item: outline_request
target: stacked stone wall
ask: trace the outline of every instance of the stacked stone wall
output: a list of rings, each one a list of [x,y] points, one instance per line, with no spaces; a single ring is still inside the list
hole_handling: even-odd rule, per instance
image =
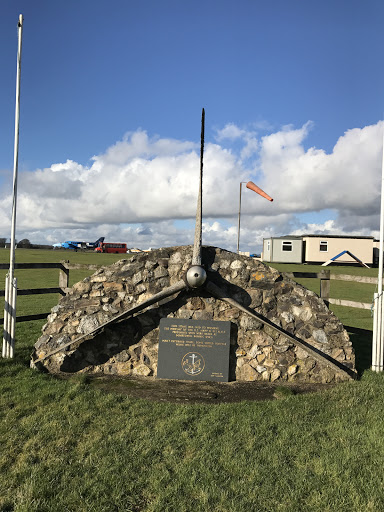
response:
[[[70,346],[43,360],[43,364],[49,372],[83,372],[100,374],[156,376],[160,318],[167,317],[202,320],[231,320],[230,379],[242,381],[278,381],[329,382],[343,380],[348,376],[315,359],[305,350],[297,346],[285,336],[227,303],[210,296],[204,289],[187,290],[154,305],[132,318],[109,326],[92,339]],[[256,260],[213,247],[203,247],[203,263],[210,279],[226,291],[228,295],[332,358],[351,370],[355,368],[354,352],[349,337],[342,324],[318,296],[277,271]],[[148,299],[154,294],[179,281],[191,264],[192,248],[188,246],[163,249],[135,256],[100,269],[91,276],[74,285],[68,294],[52,309],[35,348],[34,358],[44,356],[59,347],[94,329],[123,311]]]

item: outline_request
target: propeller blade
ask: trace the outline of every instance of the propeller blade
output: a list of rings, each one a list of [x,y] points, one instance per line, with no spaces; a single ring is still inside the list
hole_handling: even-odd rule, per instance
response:
[[[129,317],[166,298],[170,297],[170,296],[187,288],[187,286],[184,280],[181,280],[169,287],[168,287],[154,295],[148,299],[144,301],[139,304],[115,317],[102,326],[104,326],[117,321],[119,322]]]
[[[200,172],[199,187],[196,216],[195,233],[193,252],[192,261],[192,265],[201,265],[201,256],[202,234],[202,195],[203,173],[203,164],[204,142],[205,118],[205,111],[203,107],[202,111],[201,126],[201,136],[200,159]]]
[[[180,281],[156,294],[139,304],[123,312],[97,327],[97,328],[90,332],[82,335],[75,339],[63,345],[44,355],[44,356],[33,361],[33,364],[38,363],[74,344],[82,343],[87,340],[90,339],[98,334],[106,327],[110,325],[121,321],[127,319],[127,318],[168,297],[187,288],[186,284],[182,279]]]
[[[260,314],[245,306],[244,306],[231,297],[221,288],[211,281],[207,281],[204,288],[213,296],[228,303],[233,306],[264,324],[270,327],[287,338],[296,345],[308,352],[313,358],[322,363],[331,366],[334,370],[347,374],[349,378],[353,379],[357,378],[357,374],[330,356],[324,353],[288,332]]]

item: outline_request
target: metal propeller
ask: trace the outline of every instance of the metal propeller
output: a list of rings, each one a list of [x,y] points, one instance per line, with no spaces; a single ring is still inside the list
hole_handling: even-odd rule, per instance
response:
[[[202,263],[202,197],[203,175],[204,136],[205,130],[205,111],[203,107],[202,111],[201,124],[200,164],[199,183],[199,188],[197,204],[195,228],[195,233],[192,260],[192,265],[188,270],[186,274],[186,281],[189,287],[196,288],[202,287],[208,277]]]
[[[355,373],[330,356],[320,351],[278,326],[262,315],[236,301],[219,286],[207,278],[207,274],[202,264],[202,197],[203,175],[204,138],[205,124],[205,111],[203,107],[201,121],[200,167],[199,182],[199,189],[197,203],[194,244],[193,248],[192,263],[182,280],[154,295],[148,299],[114,317],[90,332],[79,337],[57,348],[32,362],[38,363],[70,346],[78,345],[92,338],[101,332],[109,325],[123,321],[142,311],[148,307],[183,290],[204,288],[211,296],[223,301],[263,323],[283,335],[296,345],[304,349],[316,360],[329,365],[335,370],[346,374],[351,378],[355,378]],[[271,201],[273,200],[254,184],[250,182],[254,186],[251,189]]]
[[[199,188],[197,206],[196,214],[195,233],[192,261],[192,265],[201,265],[201,256],[202,234],[202,196],[203,174],[203,166],[204,144],[205,120],[205,112],[204,107],[202,110],[201,127],[200,161]]]

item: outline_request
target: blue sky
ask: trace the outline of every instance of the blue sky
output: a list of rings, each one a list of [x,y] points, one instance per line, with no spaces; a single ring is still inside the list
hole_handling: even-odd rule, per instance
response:
[[[20,174],[17,237],[37,242],[57,242],[66,239],[95,239],[101,236],[141,247],[191,243],[196,194],[194,164],[197,175],[201,108],[206,108],[205,221],[204,242],[235,250],[237,237],[238,182],[252,180],[276,197],[272,204],[246,190],[242,210],[242,250],[258,251],[263,236],[315,231],[334,233],[376,234],[378,230],[384,78],[382,61],[384,3],[375,0],[271,1],[246,0],[194,1],[68,1],[64,2],[3,0],[0,7],[0,197],[0,236],[10,236],[10,185],[12,177],[17,26],[19,12],[24,15],[19,168]]]

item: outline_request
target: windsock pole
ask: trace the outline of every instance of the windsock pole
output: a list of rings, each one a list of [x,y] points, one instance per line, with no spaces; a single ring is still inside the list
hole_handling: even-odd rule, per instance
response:
[[[13,182],[13,193],[12,216],[11,234],[10,261],[9,271],[6,277],[6,288],[4,315],[4,331],[2,356],[8,358],[13,358],[14,353],[15,335],[16,313],[17,279],[14,277],[15,255],[15,237],[16,215],[17,191],[18,159],[19,137],[20,103],[20,88],[21,66],[22,40],[23,17],[20,13],[18,24],[18,43],[17,66],[16,91],[15,124],[14,151]]]
[[[374,313],[373,328],[372,351],[372,364],[371,369],[376,372],[383,371],[383,359],[384,333],[383,320],[384,316],[383,285],[383,267],[384,259],[383,255],[384,249],[384,131],[383,134],[382,165],[381,198],[380,227],[379,261],[378,272],[378,289],[374,296]]]
[[[246,183],[246,188],[247,188],[253,191],[272,202],[273,200],[269,195],[251,181],[248,182],[240,182],[239,205],[238,220],[238,229],[237,248],[237,252],[239,255],[240,239],[240,225],[241,219],[241,205],[242,183]]]
[[[240,233],[241,214],[241,202],[242,188],[242,184],[247,182],[240,182],[239,202],[238,221],[238,229],[237,248],[237,253],[239,254]]]

